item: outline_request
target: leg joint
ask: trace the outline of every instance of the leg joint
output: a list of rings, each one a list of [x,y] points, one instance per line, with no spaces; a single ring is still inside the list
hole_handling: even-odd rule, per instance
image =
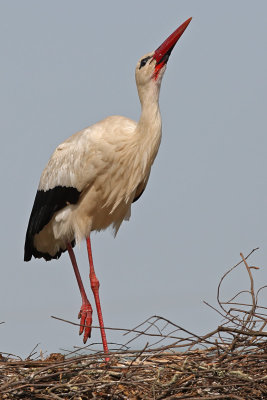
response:
[[[90,279],[91,285],[92,290],[97,289],[99,289],[100,285],[99,280],[97,278],[95,274],[91,274],[93,275],[90,274]]]

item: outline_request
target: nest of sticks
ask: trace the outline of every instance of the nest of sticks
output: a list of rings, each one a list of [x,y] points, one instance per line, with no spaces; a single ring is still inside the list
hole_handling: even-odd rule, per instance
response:
[[[110,352],[109,361],[105,363],[105,355],[100,352],[89,351],[87,347],[63,354],[55,352],[45,359],[42,354],[38,355],[35,348],[25,360],[10,354],[2,353],[0,360],[0,399],[70,399],[75,400],[94,399],[188,399],[222,399],[251,400],[267,398],[267,333],[265,329],[267,322],[266,308],[257,303],[267,285],[256,290],[254,286],[253,271],[256,267],[248,265],[247,260],[256,249],[246,257],[241,254],[241,260],[222,277],[217,290],[217,304],[216,308],[206,303],[220,314],[223,320],[221,325],[213,331],[203,336],[197,335],[164,318],[157,316],[151,317],[132,330],[123,330],[131,337],[126,344]],[[239,292],[227,301],[221,301],[221,288],[227,276],[238,267],[249,275],[250,288]],[[142,338],[148,342],[141,350],[131,350],[133,341]],[[248,301],[242,301],[245,295]],[[83,353],[87,348],[87,354]]]

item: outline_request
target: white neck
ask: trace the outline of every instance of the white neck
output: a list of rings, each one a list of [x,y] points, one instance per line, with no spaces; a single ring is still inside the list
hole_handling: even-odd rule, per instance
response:
[[[136,129],[136,133],[140,142],[141,146],[144,145],[148,152],[148,159],[150,159],[150,163],[152,164],[157,154],[161,139],[162,126],[161,122],[161,118],[159,106],[159,96],[160,84],[154,81],[152,81],[148,87],[144,88],[138,88],[138,92],[140,100],[141,106],[141,115],[138,123]]]

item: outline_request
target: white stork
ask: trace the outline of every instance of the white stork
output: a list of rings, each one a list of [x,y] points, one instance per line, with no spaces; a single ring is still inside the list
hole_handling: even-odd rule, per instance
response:
[[[82,298],[82,304],[78,317],[80,321],[80,334],[84,333],[84,344],[91,335],[92,308],[85,291],[80,275],[73,250],[74,245],[86,237],[90,270],[90,281],[96,304],[104,351],[108,354],[108,349],[99,297],[99,282],[95,274],[93,263],[90,238],[91,231],[100,231],[112,225],[116,235],[123,220],[128,220],[131,212],[131,204],[141,196],[147,184],[151,168],[159,148],[162,132],[159,105],[159,95],[161,83],[168,59],[176,43],[191,21],[190,17],[168,37],[156,51],[147,54],[138,61],[135,72],[136,81],[141,107],[141,115],[138,123],[122,116],[111,116],[73,135],[56,148],[41,176],[30,218],[26,235],[24,261],[30,261],[32,257],[48,260],[60,258],[62,252],[68,250]]]

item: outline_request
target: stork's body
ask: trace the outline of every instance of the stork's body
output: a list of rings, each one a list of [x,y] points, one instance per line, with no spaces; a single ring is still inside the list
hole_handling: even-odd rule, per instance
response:
[[[66,249],[69,253],[82,296],[81,321],[80,333],[84,332],[84,342],[90,335],[92,309],[85,293],[72,247],[86,237],[90,264],[90,274],[91,286],[95,296],[104,347],[104,351],[108,351],[104,330],[98,292],[99,284],[95,276],[91,251],[90,232],[103,230],[110,226],[117,232],[123,220],[130,217],[132,203],[140,197],[146,186],[152,165],[157,154],[161,138],[161,118],[158,104],[161,81],[171,51],[191,20],[190,18],[176,30],[155,52],[147,54],[138,63],[136,69],[136,81],[142,109],[139,122],[120,116],[111,116],[75,134],[57,147],[42,174],[29,222],[25,244],[25,261],[29,261],[32,256],[49,260],[59,257]]]
[[[159,111],[155,129],[138,130],[135,122],[129,119],[118,116],[109,117],[84,130],[77,133],[57,147],[42,174],[33,210],[36,215],[33,220],[39,219],[40,226],[48,219],[48,223],[43,226],[40,232],[35,234],[32,241],[25,242],[30,246],[25,248],[26,254],[32,254],[36,257],[44,257],[45,259],[58,258],[61,252],[65,250],[68,242],[77,242],[86,237],[94,230],[99,231],[105,229],[111,225],[116,233],[124,218],[129,218],[132,203],[143,191],[149,176],[151,166],[159,146],[161,135],[161,121]],[[53,208],[56,204],[61,208],[56,213]],[[40,205],[43,212],[40,214]]]

